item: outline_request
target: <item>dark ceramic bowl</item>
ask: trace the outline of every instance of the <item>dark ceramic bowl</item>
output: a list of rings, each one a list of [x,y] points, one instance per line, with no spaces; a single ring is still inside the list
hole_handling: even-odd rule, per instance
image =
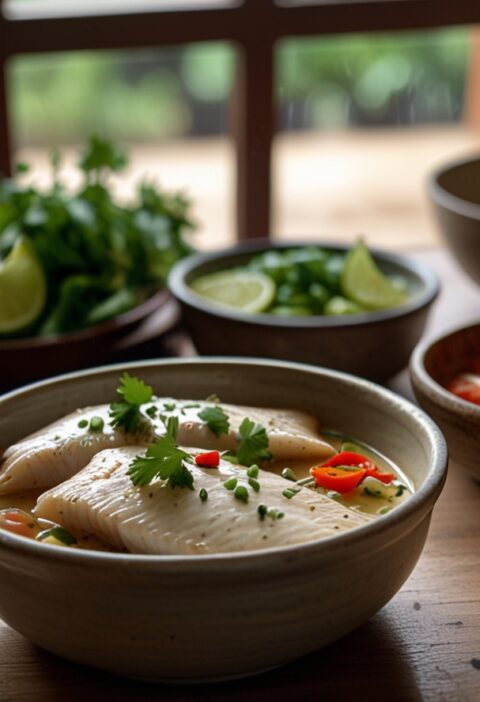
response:
[[[465,271],[475,282],[480,283],[480,157],[451,163],[434,172],[429,179],[428,186],[429,195],[433,204],[436,217],[443,236],[451,251]]]
[[[68,371],[92,366],[109,360],[116,345],[149,316],[170,301],[174,304],[167,290],[163,289],[135,308],[108,321],[74,332],[50,336],[0,340],[0,392],[30,382]]]
[[[189,284],[196,278],[202,275],[244,264],[255,254],[274,248],[283,249],[312,245],[312,242],[288,242],[276,243],[266,240],[255,240],[221,251],[190,256],[177,264],[171,272],[168,283],[171,292],[181,304],[184,320],[199,353],[207,355],[235,355],[282,359],[314,364],[344,371],[382,382],[387,380],[407,365],[411,351],[419,340],[425,325],[429,308],[439,292],[439,286],[436,276],[426,268],[403,257],[373,250],[374,259],[385,274],[401,275],[407,280],[410,297],[405,304],[394,309],[344,316],[281,317],[265,314],[247,314],[216,306],[193,292]],[[345,252],[349,247],[318,242],[314,244],[333,252]]]
[[[454,331],[433,341],[422,343],[413,352],[410,367],[410,374],[415,394],[420,405],[439,425],[446,438],[452,462],[468,470],[475,479],[480,480],[480,407],[462,399],[446,390],[445,385],[458,374],[466,371],[473,360],[480,358],[480,322]]]

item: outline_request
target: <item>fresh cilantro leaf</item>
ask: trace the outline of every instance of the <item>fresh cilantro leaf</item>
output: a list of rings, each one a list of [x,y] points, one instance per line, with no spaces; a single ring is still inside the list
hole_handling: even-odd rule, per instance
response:
[[[153,394],[153,389],[151,386],[147,385],[141,380],[135,377],[131,377],[128,373],[124,373],[120,380],[120,386],[117,390],[117,393],[123,396],[124,401],[129,404],[139,406],[151,401]]]
[[[178,427],[178,418],[170,418],[167,427],[167,434],[148,447],[145,457],[137,456],[129,466],[128,473],[133,483],[140,486],[149,484],[154,478],[158,477],[166,481],[172,489],[176,487],[186,487],[193,490],[193,476],[186,463],[192,462],[192,457],[187,453],[176,446],[175,438]]]
[[[211,431],[218,437],[229,432],[229,421],[228,416],[220,406],[213,406],[211,407],[207,407],[203,409],[198,413],[198,417],[205,422]]]
[[[123,402],[115,402],[110,405],[109,413],[112,427],[119,427],[128,433],[133,433],[139,430],[145,422],[145,418],[141,414],[140,409],[141,405],[151,401],[153,393],[153,389],[138,378],[129,376],[128,373],[124,373],[120,380],[120,385],[116,392],[123,397]]]
[[[267,450],[269,442],[267,433],[264,427],[257,423],[245,417],[239,428],[238,440],[240,441],[237,451],[237,457],[240,464],[249,466],[261,460],[268,460],[272,458],[272,454]]]
[[[135,433],[142,425],[143,419],[138,407],[130,405],[126,403],[111,403],[109,410],[110,423],[113,428],[119,427],[127,433]]]

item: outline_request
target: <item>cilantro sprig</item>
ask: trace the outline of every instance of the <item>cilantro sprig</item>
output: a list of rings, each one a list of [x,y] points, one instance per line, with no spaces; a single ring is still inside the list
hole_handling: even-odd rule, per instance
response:
[[[176,439],[179,421],[177,416],[168,418],[166,426],[166,434],[148,447],[145,456],[137,456],[130,465],[128,469],[128,474],[135,485],[142,486],[147,485],[157,477],[165,480],[172,489],[176,487],[194,489],[194,480],[187,464],[193,462],[192,456],[176,446]]]
[[[240,425],[238,435],[239,444],[236,455],[240,464],[250,466],[262,460],[268,460],[272,458],[272,454],[268,450],[269,441],[267,433],[264,427],[258,423],[253,421],[246,417]]]
[[[228,416],[220,406],[212,406],[210,407],[206,407],[199,412],[198,413],[198,417],[205,422],[211,431],[218,437],[224,434],[228,434],[230,426]]]
[[[153,388],[137,378],[124,373],[120,380],[120,385],[117,389],[117,393],[123,398],[121,402],[115,402],[110,405],[109,412],[112,427],[121,429],[127,433],[135,433],[144,425],[145,419],[140,410],[142,405],[151,401],[153,394]]]

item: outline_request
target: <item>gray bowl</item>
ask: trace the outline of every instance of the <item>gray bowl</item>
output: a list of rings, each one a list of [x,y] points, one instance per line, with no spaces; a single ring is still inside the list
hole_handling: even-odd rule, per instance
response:
[[[480,322],[454,330],[445,335],[418,345],[413,354],[410,365],[410,374],[416,398],[425,411],[436,421],[446,437],[452,462],[468,471],[476,480],[480,480],[480,407],[453,394],[444,387],[458,374],[465,371],[471,361],[480,356]]]
[[[441,232],[450,249],[463,269],[475,282],[480,283],[480,157],[450,163],[436,170],[430,177],[428,183],[428,191]]]
[[[196,277],[226,268],[245,264],[253,255],[272,248],[283,249],[312,245],[312,242],[275,243],[268,240],[254,240],[222,251],[193,255],[178,263],[171,272],[168,283],[171,292],[181,304],[184,321],[198,351],[202,355],[235,355],[282,359],[325,366],[382,382],[386,381],[406,366],[412,350],[421,337],[430,307],[439,292],[439,281],[430,270],[404,257],[373,250],[374,259],[385,274],[405,276],[411,296],[405,304],[394,309],[344,316],[281,317],[265,314],[251,315],[219,307],[195,294],[189,285]],[[334,252],[345,252],[349,247],[317,242],[313,244]]]
[[[323,426],[328,425],[365,440],[392,459],[409,475],[417,491],[388,514],[344,534],[295,546],[240,553],[202,556],[152,556],[85,551],[45,545],[0,530],[0,617],[36,644],[63,657],[123,675],[152,680],[192,682],[245,676],[286,663],[331,642],[364,623],[393,597],[414,568],[423,548],[433,507],[445,481],[447,456],[444,438],[430,419],[417,407],[379,386],[341,373],[294,364],[234,359],[143,362],[95,369],[36,384],[0,398],[0,443],[6,446],[76,407],[112,401],[120,374],[125,370],[140,377],[166,396],[200,399],[215,391],[226,402],[264,406],[301,408],[316,415]]]

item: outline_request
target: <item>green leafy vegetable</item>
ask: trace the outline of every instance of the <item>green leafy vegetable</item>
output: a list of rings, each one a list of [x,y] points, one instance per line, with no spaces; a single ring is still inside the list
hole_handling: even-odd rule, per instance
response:
[[[237,457],[240,464],[250,466],[260,460],[268,460],[272,458],[272,454],[267,450],[269,442],[267,433],[264,427],[257,423],[247,418],[245,418],[240,425],[238,439],[240,443],[237,452]]]
[[[224,434],[228,434],[229,428],[229,421],[228,416],[220,406],[214,406],[210,407],[203,408],[198,414],[198,417],[205,422],[211,431],[218,437]]]
[[[117,393],[123,397],[123,401],[110,404],[109,414],[111,419],[111,426],[115,428],[118,427],[129,433],[133,433],[137,431],[141,428],[145,421],[140,410],[141,405],[151,401],[153,394],[153,390],[151,386],[147,385],[141,380],[135,377],[131,377],[128,373],[124,373],[120,380],[120,385],[117,389]]]
[[[147,449],[145,457],[137,456],[130,465],[128,469],[128,474],[135,485],[143,486],[149,484],[157,477],[165,480],[172,489],[176,487],[193,489],[194,481],[193,476],[186,464],[193,461],[192,457],[186,452],[178,448],[176,444],[176,437],[178,429],[178,417],[170,417],[167,423],[167,432],[165,436],[160,438]]]
[[[21,236],[28,239],[48,280],[47,300],[44,312],[28,333],[44,335],[71,331],[104,321],[131,309],[145,300],[166,283],[167,276],[174,263],[193,250],[184,238],[187,230],[193,228],[189,215],[189,202],[179,194],[164,194],[153,184],[143,183],[139,185],[132,205],[118,204],[112,195],[109,181],[111,174],[120,172],[127,164],[126,156],[113,143],[92,135],[78,163],[83,180],[79,188],[73,193],[67,191],[58,178],[59,155],[52,156],[53,186],[42,190],[22,182],[23,174],[29,170],[23,163],[17,170],[17,178],[0,180],[0,261],[9,253]]]

